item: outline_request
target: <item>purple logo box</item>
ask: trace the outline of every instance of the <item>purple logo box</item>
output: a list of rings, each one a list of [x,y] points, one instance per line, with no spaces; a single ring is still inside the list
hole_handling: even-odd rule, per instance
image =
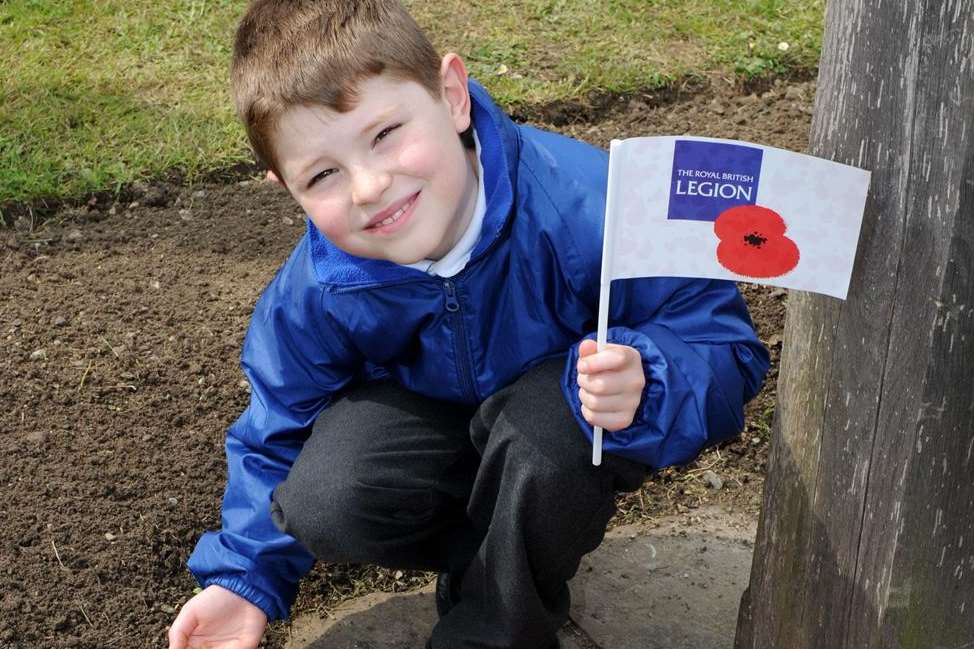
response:
[[[763,156],[763,149],[732,144],[684,140],[676,140],[675,146],[668,213],[668,219],[713,221],[725,210],[735,206],[755,204]]]

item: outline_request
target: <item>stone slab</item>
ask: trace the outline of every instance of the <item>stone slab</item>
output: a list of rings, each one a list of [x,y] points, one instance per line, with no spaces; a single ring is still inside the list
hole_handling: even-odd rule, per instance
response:
[[[716,510],[693,513],[693,519],[668,521],[655,529],[640,525],[616,528],[608,533],[602,545],[584,559],[571,585],[573,594],[572,619],[602,649],[733,649],[740,597],[748,584],[755,529],[754,523],[743,517],[736,518]]]
[[[617,528],[609,532],[600,548],[584,558],[578,574],[571,584],[573,596],[572,621],[559,634],[563,649],[732,649],[739,600],[748,580],[756,524],[747,517],[730,515],[715,508],[663,520],[653,526],[642,524]],[[422,649],[436,620],[433,586],[405,594],[375,593],[352,600],[335,610],[327,619],[307,615],[294,618],[286,649]]]
[[[286,649],[422,649],[437,618],[432,585],[419,591],[404,594],[376,593],[354,599],[337,608],[330,617],[324,619],[308,615],[296,617],[292,622],[290,640],[285,644]]]
[[[336,609],[330,618],[322,619],[311,616],[298,617],[293,621],[286,649],[422,649],[437,618],[432,585],[418,591],[402,594],[376,593],[354,599]],[[562,649],[598,649],[573,625],[569,624],[559,633]]]

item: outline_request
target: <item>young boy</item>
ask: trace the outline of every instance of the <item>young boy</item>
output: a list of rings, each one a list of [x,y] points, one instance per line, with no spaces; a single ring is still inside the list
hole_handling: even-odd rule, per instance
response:
[[[299,580],[315,559],[437,571],[439,620],[427,645],[437,649],[488,647],[539,649],[557,646],[556,632],[568,617],[570,580],[584,554],[599,546],[614,508],[614,492],[637,489],[650,469],[692,460],[702,448],[740,431],[743,404],[757,392],[769,364],[737,289],[729,282],[662,278],[621,281],[613,287],[608,348],[597,353],[595,341],[607,159],[604,152],[567,138],[512,123],[468,75],[458,55],[439,56],[396,0],[256,0],[237,32],[232,75],[236,105],[259,158],[310,217],[307,232],[257,303],[241,359],[253,391],[250,406],[227,433],[228,478],[221,531],[203,535],[188,564],[205,589],[184,606],[170,629],[170,647],[256,647],[268,620],[287,616]],[[591,428],[606,428],[603,466],[591,466]]]

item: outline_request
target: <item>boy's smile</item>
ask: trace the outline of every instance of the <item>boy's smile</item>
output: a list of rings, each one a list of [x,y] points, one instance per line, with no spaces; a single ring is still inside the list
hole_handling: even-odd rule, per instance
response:
[[[418,83],[380,75],[363,80],[357,86],[357,100],[350,112],[340,113],[321,106],[298,106],[285,112],[275,133],[275,149],[285,185],[321,233],[340,249],[360,257],[385,259],[402,264],[443,257],[454,245],[469,224],[476,202],[478,185],[475,154],[464,148],[458,134],[470,126],[470,102],[463,62],[453,54],[445,56],[441,67],[442,95],[437,99]]]

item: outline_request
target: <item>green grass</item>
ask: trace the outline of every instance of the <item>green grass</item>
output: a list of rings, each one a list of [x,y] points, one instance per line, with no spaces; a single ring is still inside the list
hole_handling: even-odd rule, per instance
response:
[[[0,2],[0,156],[0,203],[78,197],[177,169],[189,178],[251,159],[241,129],[234,120],[227,88],[227,69],[234,26],[243,10],[243,2],[224,0],[7,0]],[[712,73],[749,76],[815,66],[819,53],[824,0],[531,0],[507,1],[412,0],[408,5],[442,51],[455,50],[465,57],[472,74],[482,80],[505,107],[582,98],[590,92],[625,92],[662,85],[679,78]],[[778,48],[779,42],[790,44],[786,52]]]
[[[818,65],[824,4],[821,0],[524,0],[508,3],[474,3],[458,0],[412,3],[415,15],[435,34],[438,47],[463,53],[472,74],[485,81],[498,100],[505,105],[534,104],[582,97],[592,91],[627,92],[659,86],[683,77],[716,72],[747,77]],[[779,49],[779,43],[788,43],[787,50]]]

